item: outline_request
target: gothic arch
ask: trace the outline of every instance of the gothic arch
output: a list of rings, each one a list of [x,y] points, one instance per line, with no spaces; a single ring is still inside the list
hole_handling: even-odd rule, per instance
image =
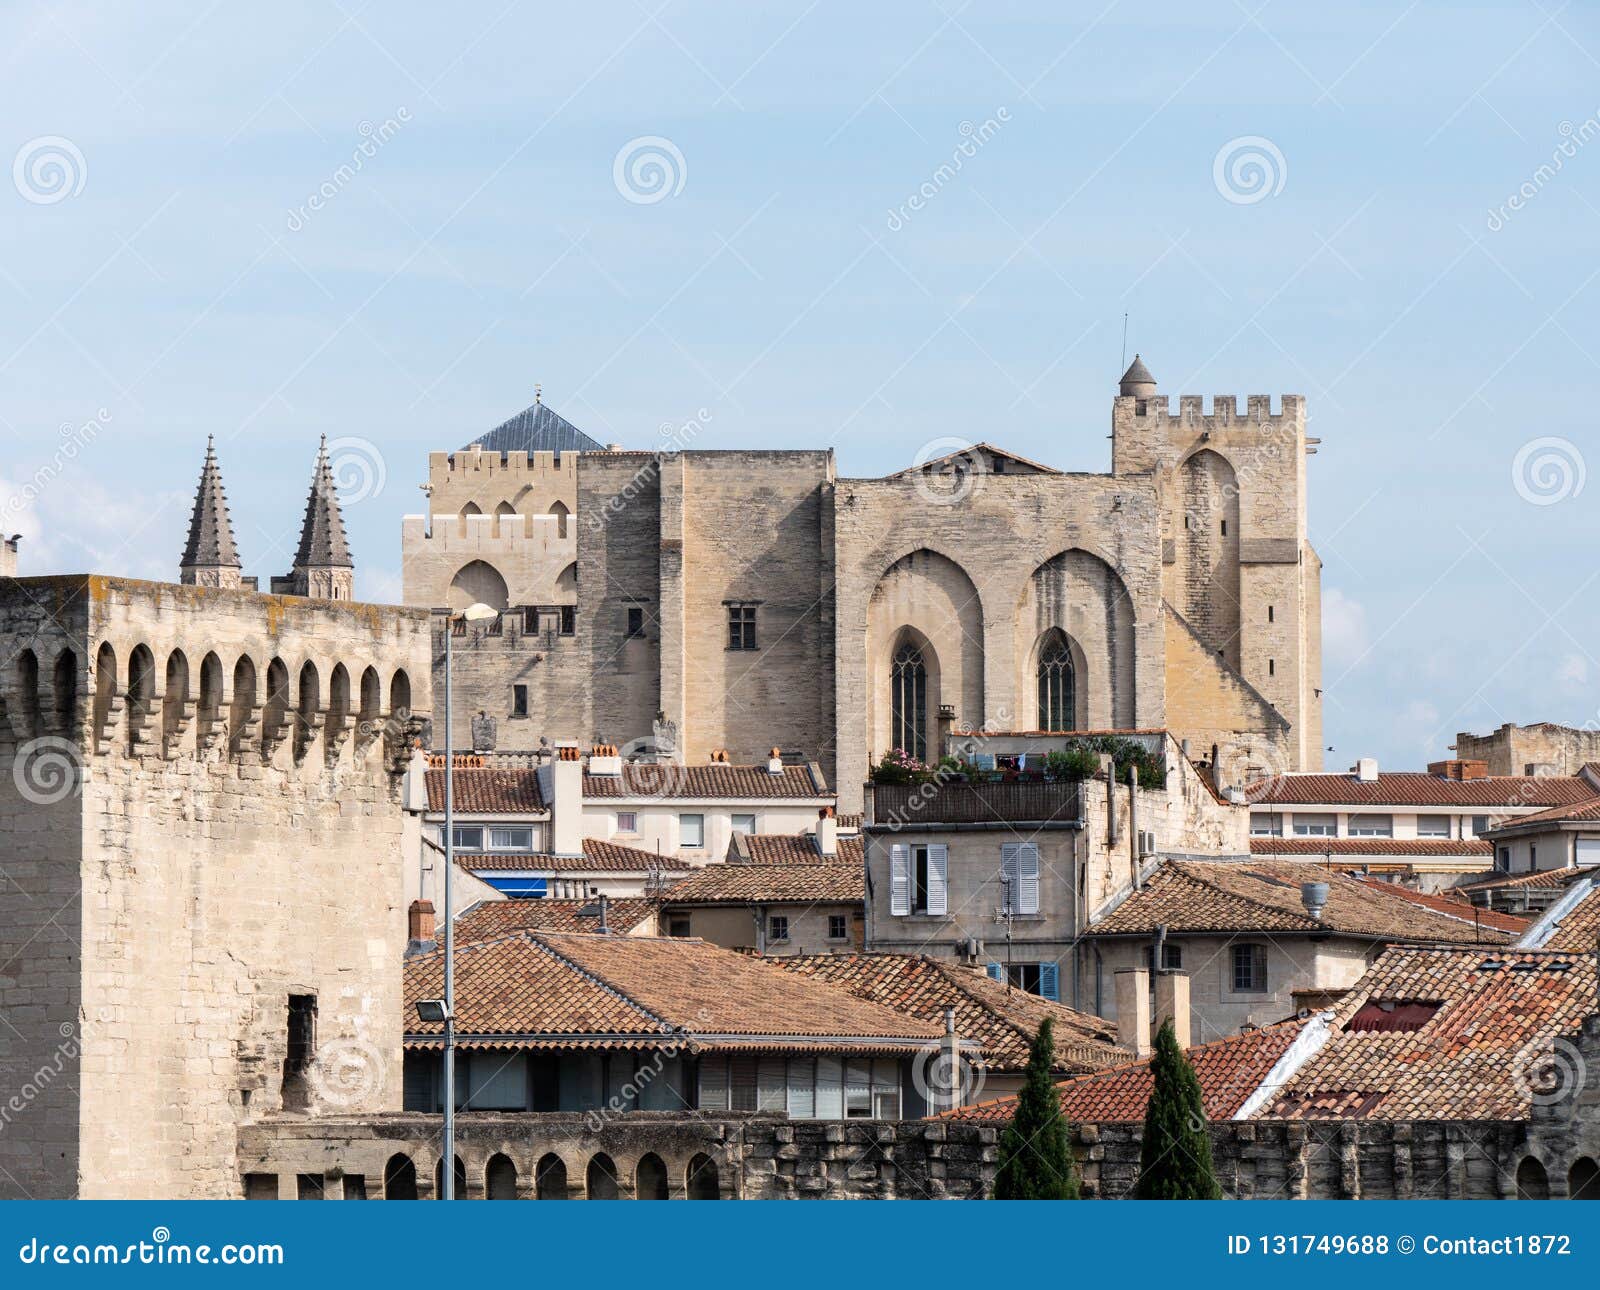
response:
[[[1530,1155],[1524,1158],[1517,1167],[1515,1178],[1515,1199],[1548,1200],[1550,1196],[1548,1175],[1544,1165],[1538,1158]]]
[[[569,534],[570,509],[560,500],[555,500],[549,508],[549,514],[557,520],[557,538],[563,540],[567,538]]]
[[[509,592],[505,579],[493,565],[481,560],[473,560],[464,565],[452,579],[449,594],[449,605],[452,610],[462,610],[475,603],[482,603],[503,611],[509,604]]]
[[[1178,584],[1168,589],[1168,597],[1205,643],[1236,671],[1240,665],[1240,491],[1236,472],[1229,461],[1213,449],[1203,448],[1183,460],[1176,473],[1173,494],[1176,513],[1172,518],[1176,560],[1171,572]]]
[[[161,734],[164,748],[169,747],[172,740],[178,737],[187,715],[186,708],[189,695],[190,673],[187,657],[181,649],[173,649],[168,656],[165,667],[165,681],[162,699],[162,725]]]
[[[63,648],[58,654],[54,663],[52,680],[53,692],[54,722],[57,729],[69,734],[73,732],[77,719],[78,695],[77,655],[69,648]]]
[[[592,1157],[588,1164],[586,1174],[586,1200],[619,1200],[619,1190],[617,1169],[611,1157],[602,1151]]]
[[[458,518],[458,531],[460,536],[467,536],[469,517],[482,515],[482,510],[475,502],[469,501],[461,507]]]
[[[495,1153],[488,1161],[485,1170],[485,1198],[491,1200],[517,1200],[517,1169],[511,1159],[503,1153]]]
[[[669,1198],[667,1169],[661,1158],[653,1152],[648,1152],[639,1160],[635,1174],[635,1200],[665,1200]]]
[[[96,654],[94,672],[95,689],[93,715],[95,739],[102,739],[106,736],[118,689],[118,666],[116,652],[110,641],[105,641],[100,645]]]
[[[397,1153],[389,1158],[384,1168],[384,1199],[389,1200],[418,1200],[416,1167],[411,1157],[403,1153]]]
[[[719,1174],[715,1160],[702,1152],[692,1158],[688,1165],[686,1173],[686,1197],[691,1200],[717,1200],[721,1198]]]
[[[31,738],[40,732],[39,665],[37,657],[32,648],[24,648],[18,656],[15,666],[15,694],[26,737]]]
[[[1047,643],[1065,641],[1073,663],[1074,723],[1080,729],[1129,728],[1136,724],[1135,681],[1135,618],[1132,600],[1120,576],[1104,559],[1079,547],[1057,553],[1034,569],[1023,588],[1017,608],[1016,628],[1018,692],[1030,726],[1038,715],[1039,663]]]
[[[1018,693],[1025,698],[1032,695],[1033,709],[1019,725],[1035,725],[1042,730],[1077,730],[1086,728],[1084,695],[1080,683],[1087,673],[1083,648],[1059,626],[1049,628],[1038,637],[1030,656],[1030,666]]]
[[[566,1165],[560,1156],[552,1152],[543,1156],[537,1164],[535,1176],[536,1198],[542,1200],[566,1200],[570,1198],[569,1194]]]
[[[560,573],[555,581],[554,594],[554,602],[561,605],[576,604],[578,595],[577,580],[578,573],[576,561],[567,565]]]
[[[517,532],[515,524],[506,525],[505,520],[510,519],[514,520],[518,514],[515,508],[509,501],[502,500],[496,507],[494,513],[494,532],[497,537]]]
[[[960,723],[976,726],[984,720],[984,686],[983,607],[978,589],[963,567],[944,555],[922,546],[902,556],[887,567],[871,593],[867,614],[868,717],[871,755],[876,759],[895,745],[895,661],[908,644],[920,651],[926,675],[926,692],[922,712],[928,758],[938,757],[938,713],[942,704],[952,706]]]

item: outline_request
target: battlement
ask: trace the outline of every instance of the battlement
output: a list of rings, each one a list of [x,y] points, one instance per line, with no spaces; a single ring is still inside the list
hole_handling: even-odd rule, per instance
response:
[[[480,514],[463,515],[445,513],[431,517],[413,514],[402,518],[402,550],[411,550],[414,544],[426,543],[443,552],[518,554],[542,555],[547,552],[565,555],[568,560],[576,559],[576,533],[570,519],[551,514],[507,515]]]
[[[1271,412],[1272,395],[1246,395],[1246,412],[1240,416],[1237,397],[1232,395],[1213,395],[1211,414],[1204,413],[1204,395],[1180,395],[1177,415],[1171,413],[1169,396],[1153,394],[1145,397],[1119,396],[1114,399],[1114,414],[1119,420],[1125,415],[1137,423],[1162,423],[1173,421],[1183,424],[1201,425],[1208,429],[1244,428],[1253,425],[1304,424],[1305,400],[1303,395],[1287,394],[1280,396],[1280,413]]]
[[[485,451],[474,446],[454,453],[434,452],[429,454],[429,479],[437,488],[467,476],[478,478],[502,478],[511,483],[562,478],[575,483],[579,455],[576,451],[558,454],[549,451],[511,452]]]
[[[123,757],[154,762],[216,763],[249,778],[247,767],[353,767],[382,754],[391,773],[398,771],[426,716],[430,691],[428,614],[417,610],[86,575],[0,580],[0,634],[13,661],[0,672],[0,762],[10,762],[18,785],[37,775],[76,776],[95,759]]]

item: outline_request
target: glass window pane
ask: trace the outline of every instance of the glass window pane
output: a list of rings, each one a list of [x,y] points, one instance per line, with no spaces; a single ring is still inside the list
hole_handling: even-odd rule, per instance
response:
[[[815,1081],[816,1077],[816,1059],[809,1057],[798,1057],[789,1059],[787,1078],[787,1108],[790,1118],[803,1119],[815,1118],[816,1113]]]
[[[871,1076],[870,1063],[863,1060],[847,1060],[845,1071],[845,1113],[847,1118],[868,1118],[871,1114]]]
[[[835,1057],[818,1057],[817,1065],[816,1116],[821,1119],[838,1119],[844,1117],[843,1100],[843,1076],[841,1060]]]
[[[700,814],[682,814],[680,818],[680,846],[684,848],[701,848],[704,844],[704,817]]]

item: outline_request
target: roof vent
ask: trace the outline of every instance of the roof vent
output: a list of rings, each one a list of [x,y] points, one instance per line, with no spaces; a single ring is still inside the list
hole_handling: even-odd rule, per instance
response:
[[[1364,783],[1377,783],[1379,778],[1379,766],[1376,758],[1359,758],[1355,767],[1355,774],[1358,781]]]
[[[767,766],[768,772],[775,775],[781,775],[784,770],[781,751],[778,747],[773,747],[770,751]]]
[[[1302,883],[1300,889],[1302,903],[1308,915],[1315,921],[1322,922],[1329,893],[1329,884],[1325,882],[1315,881]]]

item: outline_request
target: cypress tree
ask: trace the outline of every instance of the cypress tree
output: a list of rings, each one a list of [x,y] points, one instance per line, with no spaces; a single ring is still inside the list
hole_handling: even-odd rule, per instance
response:
[[[1061,1111],[1058,1092],[1050,1074],[1055,1055],[1051,1022],[1045,1018],[1033,1042],[1024,1085],[1019,1095],[1016,1113],[999,1141],[999,1166],[994,1183],[993,1198],[1019,1200],[1067,1200],[1079,1198],[1078,1179],[1069,1140],[1069,1125]]]
[[[1161,1200],[1221,1199],[1221,1190],[1215,1177],[1200,1085],[1193,1069],[1177,1041],[1171,1020],[1166,1020],[1158,1033],[1151,1062],[1154,1082],[1144,1123],[1140,1174],[1135,1191],[1135,1198]]]

